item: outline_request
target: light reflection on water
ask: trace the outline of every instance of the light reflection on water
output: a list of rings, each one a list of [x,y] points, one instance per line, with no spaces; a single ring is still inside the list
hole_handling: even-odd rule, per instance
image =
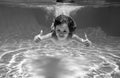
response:
[[[8,78],[15,78],[16,74],[23,76],[23,78],[36,78],[42,76],[43,76],[46,78],[64,78],[62,77],[69,78],[67,77],[72,78],[76,76],[77,77],[86,78],[90,75],[95,74],[96,76],[99,75],[113,72],[113,70],[117,69],[118,66],[114,62],[110,61],[114,59],[111,55],[110,57],[112,58],[106,58],[106,56],[107,54],[109,56],[109,52],[108,54],[105,51],[100,50],[100,48],[93,46],[86,48],[82,43],[74,42],[66,46],[57,46],[48,40],[44,40],[39,43],[35,43],[31,41],[26,42],[16,43],[15,46],[10,46],[10,44],[5,46],[1,46],[1,50],[5,51],[1,56],[0,64],[1,66],[5,66],[6,70],[8,70],[9,71],[5,71],[6,72],[6,76],[8,76]],[[107,63],[110,65],[106,66],[107,67],[100,65],[103,63]],[[4,71],[0,70],[0,73]],[[105,56],[105,52],[106,54]],[[107,71],[108,70],[110,71]]]

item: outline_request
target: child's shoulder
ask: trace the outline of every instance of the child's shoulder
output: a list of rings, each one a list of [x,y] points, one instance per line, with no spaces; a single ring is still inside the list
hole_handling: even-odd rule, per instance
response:
[[[78,38],[80,37],[76,34],[73,34],[72,36],[73,40],[74,38]]]

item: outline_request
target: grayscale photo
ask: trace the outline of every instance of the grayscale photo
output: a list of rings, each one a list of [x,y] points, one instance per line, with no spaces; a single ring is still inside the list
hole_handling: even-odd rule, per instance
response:
[[[120,78],[120,0],[0,0],[0,78]]]

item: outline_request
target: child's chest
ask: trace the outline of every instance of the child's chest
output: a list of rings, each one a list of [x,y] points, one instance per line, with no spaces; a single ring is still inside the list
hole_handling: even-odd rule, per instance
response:
[[[61,46],[68,45],[73,41],[71,40],[52,40],[54,44]]]

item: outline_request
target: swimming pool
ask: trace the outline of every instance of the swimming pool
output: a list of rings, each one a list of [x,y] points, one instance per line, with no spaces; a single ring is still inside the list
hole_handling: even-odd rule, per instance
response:
[[[60,3],[56,4],[55,3],[51,3],[46,5],[42,4],[40,5],[32,4],[18,5],[21,7],[15,6],[9,6],[5,4],[0,5],[0,37],[1,41],[0,54],[0,78],[119,78],[120,74],[119,67],[119,61],[120,59],[119,54],[120,48],[119,44],[120,40],[119,36],[108,36],[108,34],[111,35],[117,34],[117,30],[116,28],[116,33],[109,33],[110,30],[106,31],[106,29],[109,24],[110,20],[106,22],[110,17],[109,13],[111,10],[111,14],[114,14],[112,18],[120,15],[116,15],[112,12],[117,11],[115,10],[108,7],[102,7],[97,8],[85,6],[81,6],[74,4],[64,4]],[[37,43],[33,41],[34,36],[39,33],[41,29],[44,30],[44,34],[49,33],[50,31],[50,27],[52,23],[54,18],[60,15],[61,14],[65,14],[63,15],[71,16],[75,21],[77,25],[77,29],[76,34],[80,36],[80,37],[84,39],[85,37],[84,31],[87,34],[88,38],[92,43],[92,45],[90,46],[85,46],[84,44],[77,41],[74,41],[64,46],[57,46],[49,39],[45,40],[41,40],[43,41]],[[113,19],[118,21],[119,17],[118,17],[118,19]],[[101,27],[105,25],[108,25],[105,27]],[[115,24],[116,22],[112,23],[110,23],[111,24]],[[96,25],[102,25],[97,27],[96,26]],[[23,7],[20,6],[25,6]]]

